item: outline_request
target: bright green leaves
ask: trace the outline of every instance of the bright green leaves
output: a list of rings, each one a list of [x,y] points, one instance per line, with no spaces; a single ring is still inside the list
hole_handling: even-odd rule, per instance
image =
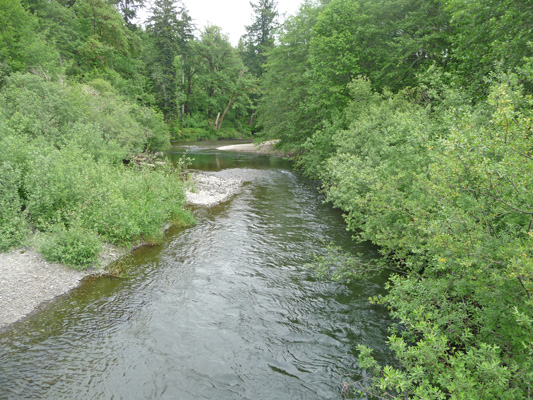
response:
[[[336,153],[327,160],[322,176],[325,182],[328,199],[336,206],[346,211],[346,219],[349,227],[355,231],[360,231],[360,238],[379,241],[385,253],[393,252],[401,259],[412,250],[416,241],[424,240],[424,236],[419,227],[420,209],[421,205],[416,202],[421,197],[421,189],[414,183],[422,179],[430,160],[427,154],[429,135],[432,128],[426,112],[423,108],[411,106],[403,96],[383,97],[372,93],[368,82],[362,79],[355,81],[350,87],[356,98],[350,104],[346,112],[353,122],[347,130],[338,131],[332,138]]]
[[[129,153],[140,152],[147,148],[154,150],[164,149],[169,143],[167,129],[164,125],[161,116],[150,109],[135,105],[122,98],[110,84],[102,80],[91,81],[89,85],[79,85],[67,86],[45,80],[37,76],[17,74],[8,79],[5,88],[0,94],[0,101],[7,126],[19,135],[27,135],[34,138],[42,137],[58,146],[62,146],[66,141],[75,140],[86,145],[86,150],[92,149],[101,156],[107,157],[114,153],[114,159],[119,161]],[[105,149],[101,148],[100,142],[110,145]],[[73,137],[73,131],[82,134],[78,137]],[[106,155],[100,154],[100,150],[110,152]],[[92,140],[84,140],[91,136]]]
[[[269,138],[282,139],[282,145],[298,150],[317,125],[318,115],[310,110],[312,84],[311,80],[312,68],[309,58],[309,50],[313,26],[315,25],[320,9],[306,2],[302,5],[298,14],[288,19],[283,26],[279,38],[279,44],[271,52],[261,80],[261,88],[262,96],[258,104],[259,123],[263,129],[263,135]]]
[[[334,125],[344,129],[351,122],[342,120],[342,112],[350,100],[349,83],[359,76],[371,77],[372,87],[382,90],[387,87],[397,89],[417,82],[416,74],[424,71],[433,64],[442,65],[447,63],[449,43],[447,37],[449,15],[441,9],[439,1],[401,0],[379,2],[364,0],[333,1],[319,6],[305,2],[296,16],[288,19],[282,28],[278,46],[270,54],[262,81],[262,87],[265,97],[259,104],[260,120],[268,137],[282,139],[282,145],[301,151],[305,140],[310,139],[305,148],[314,152],[326,154],[331,150],[328,126]]]
[[[45,259],[49,261],[62,263],[70,266],[78,270],[82,270],[97,263],[102,244],[101,240],[95,233],[78,226],[74,226],[68,229],[62,227],[54,229],[53,233],[46,235],[39,247],[39,250]]]
[[[380,396],[384,394],[395,397],[399,396],[412,399],[482,399],[486,400],[495,399],[512,399],[521,398],[520,391],[515,388],[509,388],[508,383],[517,371],[506,366],[499,357],[500,349],[483,343],[465,353],[456,353],[450,356],[448,339],[440,334],[430,326],[425,326],[423,338],[413,346],[407,346],[403,339],[393,336],[390,343],[391,347],[396,353],[405,369],[397,369],[390,366],[380,367],[374,361],[368,348],[360,345],[361,356],[361,365],[365,368],[371,368],[379,378],[367,386],[360,385],[360,391],[369,395]],[[444,364],[449,367],[443,369]],[[437,377],[433,381],[430,377]]]
[[[147,149],[156,150],[168,145],[168,133],[161,116],[148,109],[129,103],[106,81],[97,80],[88,85],[68,85],[47,81],[34,75],[16,74],[9,78],[0,93],[0,145],[4,150],[0,156],[0,227],[0,251],[20,245],[28,233],[28,225],[44,234],[42,249],[48,259],[84,267],[94,263],[102,240],[124,245],[143,240],[156,244],[162,237],[161,227],[167,222],[190,223],[192,218],[183,210],[184,194],[179,178],[166,169],[150,170],[125,169],[122,165],[122,159]]]
[[[356,0],[334,0],[317,7],[301,7],[299,14],[284,24],[279,47],[271,53],[263,79],[264,96],[260,104],[261,121],[269,138],[282,138],[282,146],[298,150],[297,164],[309,175],[320,179],[328,200],[344,211],[348,228],[361,240],[370,240],[380,247],[388,265],[401,272],[391,278],[389,293],[380,300],[401,323],[390,343],[398,357],[401,368],[380,367],[363,348],[361,365],[378,375],[368,394],[423,399],[524,398],[531,389],[533,266],[532,242],[533,236],[533,159],[531,137],[533,121],[531,49],[531,2],[510,0],[470,2],[461,0],[435,1],[407,0],[378,1]],[[358,276],[366,270],[360,263],[334,251],[317,260],[322,272],[337,278]]]
[[[3,161],[0,165],[0,251],[5,251],[12,247],[20,245],[28,231],[28,224],[23,211],[22,213],[22,202],[19,195],[19,191],[21,188],[21,171],[14,163]]]
[[[0,83],[11,73],[25,70],[32,67],[34,71],[47,76],[59,72],[58,54],[55,49],[51,48],[43,39],[38,29],[39,20],[25,10],[19,0],[0,0]]]
[[[396,353],[402,368],[381,368],[372,388],[374,394],[402,394],[411,398],[444,398],[448,395],[457,398],[519,398],[527,389],[530,364],[523,350],[531,345],[531,305],[532,287],[531,236],[533,159],[530,155],[531,98],[523,95],[516,75],[501,75],[493,85],[489,99],[473,107],[453,91],[443,91],[438,112],[430,114],[429,110],[416,102],[418,95],[413,92],[376,94],[365,79],[357,79],[349,86],[353,99],[347,106],[344,119],[350,122],[347,129],[324,129],[319,137],[316,133],[308,143],[318,144],[317,138],[330,138],[302,157],[321,177],[328,200],[344,211],[348,226],[361,240],[369,240],[379,245],[390,266],[403,272],[392,276],[388,293],[382,300],[401,324],[391,339],[391,347]],[[355,260],[352,265],[343,261],[342,276],[354,277],[364,270]],[[328,155],[320,152],[329,145]],[[330,258],[333,263],[339,264],[338,258]]]
[[[321,96],[322,101],[317,111],[321,114],[327,114],[332,109],[342,108],[346,104],[347,96],[347,84],[361,72],[359,61],[362,43],[359,39],[358,34],[361,27],[362,16],[359,2],[355,0],[333,0],[318,17],[316,24],[313,28],[313,35],[309,52],[314,74],[318,82],[317,90],[322,91]]]
[[[363,0],[335,1],[330,2],[320,15],[314,28],[310,51],[310,55],[315,77],[320,83],[318,90],[322,95],[324,109],[344,107],[348,99],[347,84],[360,74],[371,78],[373,86],[381,89],[388,87],[397,89],[416,83],[416,74],[421,72],[433,63],[444,66],[449,46],[447,36],[449,16],[442,9],[439,1],[399,0],[380,2]]]
[[[432,151],[435,161],[432,167],[433,180],[444,198],[448,199],[446,207],[454,206],[453,228],[449,231],[457,234],[463,231],[467,237],[459,240],[455,238],[439,243],[433,243],[445,253],[451,245],[461,256],[469,259],[471,263],[494,269],[510,268],[507,277],[514,276],[530,291],[533,277],[529,252],[531,238],[528,233],[531,229],[533,198],[529,189],[533,183],[533,161],[529,153],[531,148],[529,129],[531,118],[530,100],[522,96],[514,81],[515,77],[511,76],[494,86],[488,104],[481,104],[477,109],[458,116],[448,135]],[[432,235],[435,239],[441,237],[434,231]]]

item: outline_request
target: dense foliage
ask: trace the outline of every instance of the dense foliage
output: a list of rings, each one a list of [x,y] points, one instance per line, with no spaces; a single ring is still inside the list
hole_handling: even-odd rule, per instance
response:
[[[140,241],[155,243],[161,240],[163,226],[169,222],[184,224],[192,222],[192,218],[184,209],[184,191],[179,176],[167,167],[154,168],[123,165],[123,161],[131,159],[139,153],[166,150],[170,143],[169,129],[157,107],[156,96],[146,90],[150,83],[150,77],[143,75],[141,38],[135,27],[126,23],[113,4],[98,0],[59,2],[6,0],[2,2],[0,45],[0,162],[0,250],[4,251],[24,244],[33,230],[32,241],[47,259],[66,263],[81,268],[96,263],[103,241],[128,246]],[[134,6],[134,2],[125,2],[122,7]]]
[[[150,110],[128,102],[119,96],[110,85],[103,81],[97,81],[84,85],[67,85],[48,81],[32,74],[14,74],[7,79],[0,93],[0,145],[3,149],[0,159],[2,165],[1,226],[0,244],[2,251],[21,244],[29,232],[30,227],[38,231],[43,255],[49,259],[75,265],[87,266],[95,261],[103,241],[125,246],[138,241],[156,242],[162,238],[162,227],[167,222],[188,223],[192,220],[183,208],[184,198],[182,184],[177,175],[168,170],[124,167],[122,160],[147,149],[160,149],[168,145],[168,135],[160,115]]]
[[[183,210],[184,196],[179,177],[166,167],[123,166],[140,153],[168,150],[171,137],[192,139],[238,137],[250,133],[249,121],[255,106],[249,97],[258,90],[255,78],[245,66],[239,51],[230,44],[227,36],[217,26],[208,26],[195,38],[193,21],[181,1],[157,0],[150,4],[149,16],[144,26],[134,24],[138,8],[146,4],[141,0],[79,0],[75,1],[3,0],[0,5],[0,142],[3,149],[0,159],[0,251],[22,245],[33,230],[36,244],[48,259],[84,267],[95,262],[103,241],[121,245],[129,245],[139,241],[156,242],[161,239],[163,225],[168,222],[191,223],[191,217]],[[273,46],[273,26],[267,39]]]
[[[320,180],[328,201],[344,211],[347,225],[357,239],[378,244],[384,257],[377,265],[358,265],[333,248],[330,256],[320,259],[319,268],[323,273],[331,269],[334,277],[351,279],[373,273],[378,266],[392,270],[388,295],[371,300],[388,307],[398,323],[391,328],[390,345],[398,360],[391,366],[380,365],[372,358],[371,349],[360,346],[360,365],[374,376],[354,382],[354,389],[372,398],[469,399],[525,399],[531,396],[533,381],[533,215],[532,178],[533,56],[533,4],[529,1],[398,1],[335,0],[319,3],[306,2],[281,28],[278,46],[270,52],[261,84],[263,96],[258,106],[264,137],[282,139],[279,145],[296,153],[297,162],[307,174]]]
[[[21,245],[33,229],[44,257],[84,267],[96,261],[102,241],[125,245],[141,241],[158,242],[164,222],[190,223],[190,217],[182,208],[184,197],[180,181],[170,169],[123,166],[137,153],[168,149],[170,136],[196,139],[242,136],[261,128],[264,139],[280,139],[280,147],[292,152],[305,174],[320,180],[326,199],[344,212],[347,226],[356,239],[377,243],[384,257],[378,265],[357,265],[343,254],[333,254],[337,277],[360,277],[385,267],[391,271],[388,295],[371,300],[387,306],[398,323],[391,328],[390,345],[397,358],[391,366],[378,365],[367,347],[359,347],[361,376],[372,376],[353,388],[374,398],[467,399],[528,399],[533,389],[533,197],[532,119],[533,115],[533,4],[531,0],[308,0],[280,26],[275,1],[261,0],[252,4],[252,21],[237,50],[217,26],[208,26],[195,37],[193,21],[181,1],[155,0],[145,27],[134,25],[134,15],[142,0],[0,0],[0,251]]]

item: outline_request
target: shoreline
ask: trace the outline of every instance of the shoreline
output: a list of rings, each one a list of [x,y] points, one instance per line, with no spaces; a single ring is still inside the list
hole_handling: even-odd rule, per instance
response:
[[[83,271],[77,271],[63,264],[48,262],[32,247],[24,247],[12,250],[6,253],[0,253],[0,332],[4,331],[14,324],[29,316],[58,297],[64,295],[81,284],[82,280],[88,277],[106,274],[109,266],[130,252],[130,250],[110,245],[105,245],[98,264]],[[193,206],[210,207],[230,200],[241,188],[248,179],[236,179],[214,173],[191,172],[191,186],[186,190],[187,200],[185,206]],[[133,248],[140,248],[142,244]]]
[[[6,253],[0,253],[0,333],[15,323],[22,320],[37,311],[46,304],[78,287],[86,277],[106,275],[108,267],[128,253],[130,250],[108,244],[104,244],[98,263],[82,271],[76,270],[64,264],[46,261],[34,247],[28,246],[12,250]]]
[[[278,150],[274,149],[274,147],[280,140],[270,140],[260,143],[248,143],[240,144],[228,145],[217,147],[217,150],[228,151],[244,152],[278,156],[282,156],[285,154]]]

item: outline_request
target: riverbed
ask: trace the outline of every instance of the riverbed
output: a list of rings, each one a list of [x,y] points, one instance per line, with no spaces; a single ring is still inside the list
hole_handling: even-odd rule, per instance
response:
[[[191,166],[193,172],[235,179],[246,178],[238,192],[215,207],[193,206],[199,224],[185,229],[170,229],[164,245],[140,249],[122,260],[119,267],[127,273],[125,278],[102,277],[87,279],[80,286],[42,310],[0,334],[0,399],[340,399],[342,385],[355,379],[358,373],[356,344],[365,344],[376,349],[378,359],[387,360],[386,331],[389,322],[386,310],[368,303],[368,297],[383,293],[384,276],[348,285],[318,279],[305,266],[330,242],[361,256],[366,263],[378,255],[371,246],[353,244],[339,213],[324,203],[314,184],[293,171],[289,162],[279,157],[219,151],[213,143],[181,144],[172,149],[171,156],[176,160],[185,153],[194,159]]]

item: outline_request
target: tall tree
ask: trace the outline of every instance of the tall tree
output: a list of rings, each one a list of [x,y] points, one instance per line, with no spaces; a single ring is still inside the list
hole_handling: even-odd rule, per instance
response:
[[[189,99],[191,112],[200,114],[219,130],[225,117],[231,114],[230,109],[236,110],[244,114],[246,107],[250,105],[249,94],[254,88],[254,80],[247,71],[236,49],[232,47],[227,36],[223,34],[218,26],[209,26],[204,29],[199,40],[192,43],[191,58],[186,66],[188,73],[194,72],[194,91],[190,90]]]
[[[261,81],[261,91],[262,95],[258,107],[258,121],[263,130],[263,135],[267,138],[282,139],[282,145],[296,149],[300,147],[311,134],[317,122],[315,113],[310,112],[308,105],[310,95],[312,68],[309,57],[309,46],[312,35],[312,30],[323,7],[317,7],[309,0],[300,7],[299,12],[294,16],[288,18],[281,27],[277,46],[270,52]]]
[[[4,78],[13,72],[23,71],[31,67],[35,72],[38,70],[49,77],[53,72],[56,73],[60,70],[57,51],[50,45],[39,31],[39,19],[26,10],[20,0],[2,0],[0,6],[0,84]]]
[[[253,12],[253,20],[252,24],[246,27],[246,34],[241,38],[243,49],[243,57],[245,64],[249,69],[251,73],[258,77],[262,76],[263,70],[263,66],[266,62],[267,53],[274,48],[274,36],[278,23],[277,1],[273,0],[260,0],[256,3],[250,2]]]
[[[151,9],[152,14],[148,20],[147,31],[151,40],[152,49],[147,60],[149,72],[154,85],[156,101],[165,116],[166,120],[173,119],[181,113],[181,103],[183,88],[183,74],[182,61],[186,56],[188,43],[192,36],[192,25],[190,16],[181,1],[167,0],[155,0]]]
[[[381,90],[386,87],[397,90],[403,87],[416,84],[416,75],[433,64],[444,65],[449,57],[449,17],[438,0],[332,0],[321,14],[315,27],[310,50],[311,59],[316,79],[316,94],[321,100],[318,111],[326,116],[334,109],[340,110],[347,104],[348,96],[347,84],[360,75],[369,76],[375,88]]]
[[[475,92],[476,96],[484,96],[487,91],[486,77],[497,67],[504,70],[521,66],[527,57],[533,57],[533,23],[533,0],[481,0],[473,2],[464,0],[448,0],[444,2],[451,13],[454,27],[453,41],[454,45],[452,49],[451,56],[458,74],[456,74],[462,86]]]
[[[53,48],[57,49],[56,62],[65,74],[79,80],[90,81],[96,78],[102,78],[108,80],[124,94],[133,99],[140,99],[144,103],[151,103],[146,101],[146,79],[141,73],[143,67],[140,57],[141,44],[139,33],[128,28],[120,14],[114,6],[105,0],[78,0],[74,2],[38,0],[24,0],[26,6],[38,21],[38,30],[41,36],[45,38],[48,43],[47,52],[51,54]],[[33,42],[38,43],[36,37]],[[34,55],[39,53],[33,50]]]
[[[144,0],[107,0],[118,9],[122,15],[125,21],[128,26],[132,27],[134,26],[133,22],[137,16],[137,12],[139,8],[142,8],[144,4]]]

